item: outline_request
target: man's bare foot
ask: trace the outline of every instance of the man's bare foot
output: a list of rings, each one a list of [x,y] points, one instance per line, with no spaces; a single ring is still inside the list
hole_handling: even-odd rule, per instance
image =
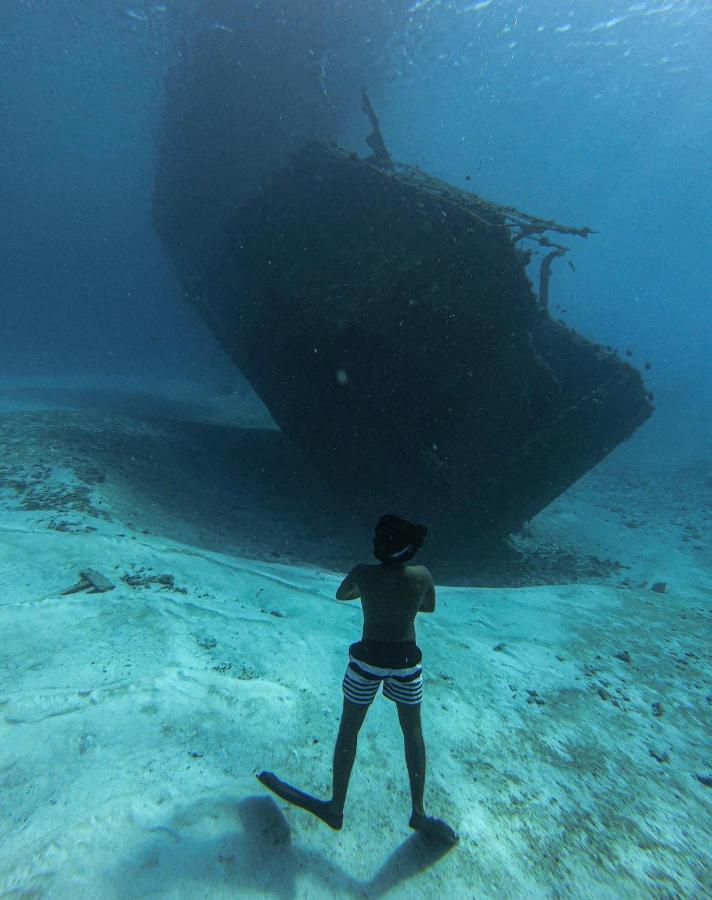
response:
[[[435,838],[446,843],[453,845],[458,842],[459,838],[452,828],[441,819],[425,816],[424,814],[413,812],[409,821],[409,826],[413,829],[418,831],[429,837]]]

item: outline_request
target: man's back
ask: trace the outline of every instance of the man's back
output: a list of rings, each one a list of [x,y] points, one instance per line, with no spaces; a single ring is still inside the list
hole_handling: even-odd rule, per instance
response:
[[[435,605],[435,595],[432,577],[427,567],[416,565],[371,565],[361,564],[352,571],[351,578],[357,585],[361,596],[364,619],[363,638],[369,640],[398,642],[415,640],[414,620],[418,612],[433,612]]]
[[[412,809],[409,827],[453,845],[459,838],[444,821],[425,815],[423,803],[426,758],[420,716],[423,689],[422,670],[422,653],[415,640],[414,620],[418,612],[434,612],[435,594],[432,577],[426,567],[405,565],[423,544],[428,529],[393,515],[385,515],[378,521],[374,536],[374,554],[382,565],[359,564],[351,570],[337,589],[336,600],[347,601],[361,598],[364,618],[363,639],[349,646],[349,661],[343,680],[344,706],[334,753],[332,795],[331,800],[321,800],[283,781],[271,772],[262,772],[258,777],[263,784],[283,799],[312,813],[336,830],[342,828],[344,806],[357,745],[357,736],[369,708],[382,684],[384,697],[396,704],[402,730],[411,791]]]

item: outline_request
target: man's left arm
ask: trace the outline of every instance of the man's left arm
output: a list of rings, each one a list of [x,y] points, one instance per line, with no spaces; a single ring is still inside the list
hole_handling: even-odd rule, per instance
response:
[[[340,601],[347,601],[357,599],[362,595],[358,584],[357,577],[361,566],[356,565],[343,580],[336,593],[336,599]]]

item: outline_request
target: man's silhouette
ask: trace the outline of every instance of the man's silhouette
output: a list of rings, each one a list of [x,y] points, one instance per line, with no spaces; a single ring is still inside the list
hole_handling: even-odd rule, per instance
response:
[[[344,705],[333,758],[333,789],[330,801],[317,799],[282,781],[270,771],[257,776],[263,784],[283,799],[311,812],[334,829],[341,829],[349,780],[356,753],[358,734],[367,712],[382,683],[384,696],[395,702],[403,734],[412,801],[411,828],[454,844],[459,838],[444,821],[426,815],[423,807],[426,761],[420,714],[422,695],[422,653],[417,645],[414,622],[418,612],[431,613],[435,611],[435,588],[430,572],[423,566],[406,564],[422,546],[428,529],[392,515],[385,515],[378,521],[372,546],[379,565],[359,564],[352,569],[337,590],[336,598],[342,602],[361,598],[364,620],[362,639],[350,646],[348,666],[343,681]]]

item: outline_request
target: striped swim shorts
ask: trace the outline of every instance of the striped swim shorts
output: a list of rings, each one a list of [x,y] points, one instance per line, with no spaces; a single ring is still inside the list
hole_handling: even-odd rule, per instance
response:
[[[409,705],[416,705],[422,702],[422,653],[414,642],[384,642],[364,640],[351,645],[349,649],[349,661],[343,681],[342,688],[346,698],[357,705],[370,705],[374,699],[382,682],[384,696],[392,701]]]

